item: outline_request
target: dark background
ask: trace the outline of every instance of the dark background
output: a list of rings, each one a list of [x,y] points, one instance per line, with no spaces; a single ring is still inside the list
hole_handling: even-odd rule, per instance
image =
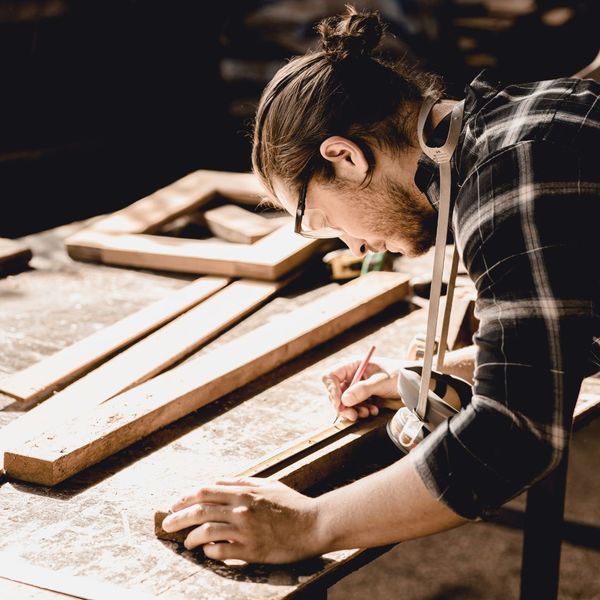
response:
[[[196,169],[249,170],[251,120],[261,89],[285,59],[315,46],[314,26],[321,18],[341,11],[345,2],[330,0],[165,1],[101,0],[0,0],[0,236],[16,237],[89,216],[115,210]],[[390,56],[404,56],[446,76],[449,94],[459,97],[465,84],[484,68],[493,68],[505,81],[521,81],[571,75],[591,62],[599,50],[600,1],[594,0],[547,1],[521,0],[454,1],[438,0],[376,0],[353,3],[358,7],[380,9],[390,28],[383,51]]]

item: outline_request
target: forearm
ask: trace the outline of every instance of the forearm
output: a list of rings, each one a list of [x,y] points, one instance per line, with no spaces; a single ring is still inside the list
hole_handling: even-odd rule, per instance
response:
[[[466,522],[430,494],[407,456],[379,472],[317,498],[317,538],[320,544],[319,553],[346,548],[372,547],[420,537],[455,527]]]
[[[444,363],[442,372],[458,377],[472,384],[473,380],[475,362],[476,346],[472,345],[446,353],[444,359]]]

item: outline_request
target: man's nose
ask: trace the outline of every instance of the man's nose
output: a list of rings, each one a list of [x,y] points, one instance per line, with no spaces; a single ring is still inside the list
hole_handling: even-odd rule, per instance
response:
[[[367,243],[363,240],[354,238],[350,236],[345,235],[339,237],[349,248],[353,254],[357,257],[365,257],[367,249]]]

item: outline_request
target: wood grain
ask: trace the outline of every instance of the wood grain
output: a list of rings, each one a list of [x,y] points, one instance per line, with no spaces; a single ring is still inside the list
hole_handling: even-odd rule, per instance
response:
[[[67,239],[65,245],[70,256],[77,260],[102,262],[106,264],[180,272],[273,280],[283,277],[304,262],[322,246],[322,240],[307,239],[297,235],[289,227],[282,227],[251,245],[231,243],[219,240],[193,240],[173,237],[146,235],[115,235],[86,230],[82,231]]]
[[[258,307],[281,288],[281,284],[246,280],[238,281],[223,289],[175,320],[103,364],[85,376],[0,430],[0,450],[25,442],[51,427],[58,426],[65,420],[90,411],[112,397],[145,381],[165,370],[215,337]]]
[[[349,461],[368,444],[374,435],[383,432],[392,413],[387,411],[377,416],[356,422],[343,421],[338,424],[314,432],[297,440],[268,457],[232,476],[233,478],[264,477],[282,482],[298,491],[302,491],[328,478],[345,463]],[[161,524],[170,511],[159,510],[154,513],[154,533],[160,539],[183,543],[193,526],[174,532],[166,532]]]
[[[91,228],[96,231],[118,233],[145,233],[157,231],[165,224],[206,204],[216,196],[220,195],[251,204],[257,204],[265,193],[255,176],[248,173],[232,173],[215,171],[199,170],[192,173],[124,208],[94,222]]]
[[[126,347],[159,328],[182,313],[198,304],[228,284],[229,280],[224,278],[203,277],[158,301],[134,313],[25,369],[9,376],[0,381],[0,391],[22,402],[31,403],[37,402],[49,397],[53,392],[65,386],[90,370],[114,353]]]
[[[132,600],[152,600],[153,596],[141,591],[129,589],[85,576],[71,574],[67,571],[62,572],[34,565],[24,559],[3,551],[0,555],[0,578],[26,584],[39,589],[57,592],[71,598],[78,598],[88,600],[98,600],[126,598]]]
[[[69,421],[60,427],[47,431],[17,448],[4,452],[4,466],[7,474],[18,479],[49,485],[54,485],[172,422],[247,383],[373,315],[404,297],[408,290],[408,278],[401,274],[380,272],[367,274],[304,306],[291,315],[283,315],[210,353],[184,364],[110,400],[91,412]]]
[[[233,204],[218,207],[204,212],[204,217],[209,228],[214,235],[226,241],[244,244],[253,244],[284,224],[277,218],[270,219]]]

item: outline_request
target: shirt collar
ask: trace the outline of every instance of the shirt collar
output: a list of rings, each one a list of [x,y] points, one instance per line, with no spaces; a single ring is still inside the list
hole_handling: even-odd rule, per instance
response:
[[[462,136],[468,119],[480,110],[485,103],[498,92],[498,86],[491,83],[487,71],[482,71],[472,82],[465,87],[465,102],[463,122],[461,130],[461,135],[454,155],[451,161],[454,169],[456,156],[459,155],[462,142]],[[427,197],[437,211],[439,201],[439,174],[438,165],[425,154],[421,154],[414,179],[417,186]],[[429,146],[440,146],[445,142],[448,132],[451,114],[449,113],[440,122],[426,140]],[[453,177],[451,196],[451,202],[453,203],[457,188]]]

